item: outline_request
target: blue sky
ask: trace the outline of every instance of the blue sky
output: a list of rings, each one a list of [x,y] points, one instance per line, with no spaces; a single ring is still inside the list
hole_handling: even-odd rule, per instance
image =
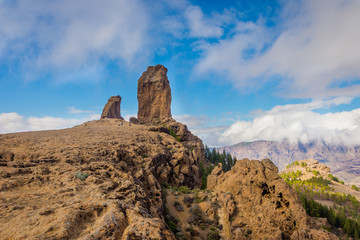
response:
[[[259,0],[222,1],[152,0],[76,0],[51,1],[43,0],[0,0],[0,133],[69,127],[93,119],[97,119],[109,96],[122,95],[121,114],[127,118],[137,113],[137,80],[149,65],[162,64],[168,68],[168,76],[172,89],[172,113],[175,119],[184,123],[208,145],[215,146],[234,144],[241,141],[270,140],[310,141],[320,139],[333,143],[360,144],[360,67],[360,14],[360,2],[356,0],[307,0],[281,1]]]

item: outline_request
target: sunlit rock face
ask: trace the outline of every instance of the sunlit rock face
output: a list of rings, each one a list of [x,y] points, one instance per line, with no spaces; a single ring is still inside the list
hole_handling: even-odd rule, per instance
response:
[[[167,68],[161,65],[154,66],[149,66],[139,79],[138,82],[138,90],[137,94],[138,104],[138,119],[140,123],[149,123],[153,122],[162,121],[171,118],[171,91],[169,82],[167,76]]]

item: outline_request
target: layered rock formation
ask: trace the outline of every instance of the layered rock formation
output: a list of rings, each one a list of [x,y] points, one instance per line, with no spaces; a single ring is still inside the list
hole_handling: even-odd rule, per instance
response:
[[[137,94],[138,104],[138,119],[140,123],[153,123],[162,122],[167,119],[171,118],[171,91],[169,82],[167,76],[167,68],[161,65],[154,66],[149,66],[139,79],[138,82],[138,90]]]
[[[101,115],[101,119],[110,118],[120,119],[124,120],[123,119],[121,116],[120,106],[121,104],[121,98],[118,94],[118,96],[114,96],[110,97],[108,101],[104,107]]]
[[[252,239],[338,239],[335,235],[317,227],[313,219],[308,217],[295,191],[283,180],[279,177],[277,168],[270,160],[266,159],[261,161],[244,159],[237,162],[235,166],[229,171],[225,173],[221,170],[221,164],[214,169],[208,177],[208,188],[213,190],[218,197],[220,208],[220,221],[223,226],[223,232],[222,234],[224,239],[245,239],[248,237]]]

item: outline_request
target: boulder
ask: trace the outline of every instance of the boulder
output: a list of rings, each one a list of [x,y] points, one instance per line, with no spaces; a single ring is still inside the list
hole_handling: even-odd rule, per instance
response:
[[[101,117],[101,119],[110,118],[120,119],[123,120],[122,116],[121,118],[120,106],[121,102],[121,98],[118,94],[118,96],[114,96],[110,97],[108,101],[104,107]]]
[[[139,79],[138,82],[138,90],[137,94],[138,104],[138,118],[139,122],[144,124],[147,123],[161,122],[167,119],[171,118],[171,91],[169,82],[167,76],[167,68],[161,65],[157,65],[155,66],[149,66]]]
[[[134,117],[130,117],[130,120],[129,118],[130,123],[137,124],[139,123],[138,119]]]

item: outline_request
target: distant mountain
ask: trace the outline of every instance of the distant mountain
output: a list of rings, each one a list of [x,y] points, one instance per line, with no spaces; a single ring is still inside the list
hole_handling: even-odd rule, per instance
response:
[[[299,142],[294,144],[286,141],[280,142],[259,140],[261,141],[249,142],[243,142],[230,146],[218,148],[219,152],[224,150],[239,159],[247,158],[250,159],[262,159],[267,158],[271,159],[280,170],[282,170],[289,164],[294,161],[299,160],[313,158],[328,166],[332,169],[332,174],[336,175],[348,183],[360,185],[360,146],[333,145],[325,143],[324,141],[317,141],[306,143]]]

